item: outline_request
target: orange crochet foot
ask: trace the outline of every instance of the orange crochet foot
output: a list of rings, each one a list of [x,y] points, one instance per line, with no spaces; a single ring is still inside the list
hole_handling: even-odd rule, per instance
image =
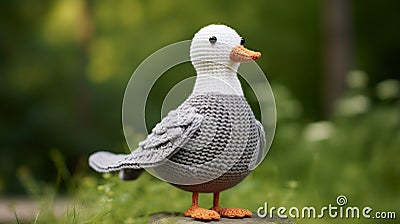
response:
[[[252,217],[252,212],[246,209],[236,208],[229,208],[213,207],[211,209],[217,212],[221,217],[230,218],[237,218]]]
[[[217,212],[221,217],[230,218],[237,218],[252,217],[252,212],[248,210],[239,208],[223,208],[219,206],[219,192],[216,192],[214,193],[213,208],[210,209],[213,210]]]
[[[218,220],[220,219],[220,215],[215,211],[213,210],[209,210],[199,207],[190,207],[189,209],[184,212],[184,215],[188,217],[191,217],[198,220],[209,221],[214,220]]]
[[[192,199],[192,204],[190,208],[184,212],[184,215],[188,217],[191,217],[195,219],[205,221],[218,220],[220,219],[220,215],[215,211],[213,210],[209,210],[202,208],[198,207],[198,192],[193,192]]]

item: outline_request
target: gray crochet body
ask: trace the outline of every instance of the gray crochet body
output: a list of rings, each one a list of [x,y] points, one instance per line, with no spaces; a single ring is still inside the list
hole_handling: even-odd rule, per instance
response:
[[[219,192],[234,186],[244,179],[249,173],[263,158],[265,147],[265,135],[261,124],[256,119],[244,96],[207,93],[205,94],[192,95],[180,106],[176,110],[172,111],[153,129],[151,134],[145,140],[140,143],[138,148],[128,155],[117,155],[106,152],[100,152],[92,155],[89,160],[91,167],[100,172],[110,172],[115,171],[148,168],[159,177],[184,190],[202,192]]]

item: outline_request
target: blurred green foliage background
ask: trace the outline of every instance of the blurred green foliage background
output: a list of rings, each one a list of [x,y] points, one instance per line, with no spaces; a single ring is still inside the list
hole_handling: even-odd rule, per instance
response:
[[[147,56],[166,45],[191,38],[198,29],[211,23],[222,23],[231,26],[246,38],[246,46],[262,52],[263,56],[257,62],[267,75],[276,96],[278,120],[276,137],[267,159],[240,188],[244,192],[264,190],[248,197],[254,201],[248,205],[253,209],[270,199],[284,205],[292,200],[314,205],[332,202],[338,194],[347,194],[354,202],[376,204],[387,209],[400,207],[400,167],[397,160],[400,156],[400,112],[399,94],[400,54],[399,3],[395,1],[319,1],[315,0],[293,1],[149,1],[127,0],[116,1],[70,0],[36,1],[20,0],[0,2],[0,193],[5,195],[25,193],[26,189],[17,176],[23,177],[28,173],[41,182],[62,184],[64,192],[69,181],[66,174],[60,180],[60,164],[67,164],[63,172],[85,176],[95,174],[86,166],[89,153],[104,149],[116,152],[127,152],[121,125],[122,100],[125,88],[133,71]],[[158,122],[162,99],[169,86],[195,72],[190,66],[183,66],[171,80],[163,79],[164,85],[158,85],[150,105],[156,116],[150,116],[149,124]]]

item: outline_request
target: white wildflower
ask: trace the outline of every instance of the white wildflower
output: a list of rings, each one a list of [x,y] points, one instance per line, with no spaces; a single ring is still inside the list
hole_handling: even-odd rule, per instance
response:
[[[337,110],[340,115],[352,115],[361,114],[365,112],[369,109],[370,105],[370,101],[369,98],[363,95],[357,95],[351,97],[339,100],[337,106]]]
[[[363,71],[359,70],[354,70],[349,72],[346,78],[346,82],[349,87],[352,88],[357,89],[364,88],[367,86],[368,82],[368,78],[367,74]]]
[[[389,80],[385,80],[377,84],[376,89],[377,96],[382,100],[397,98],[400,96],[400,83],[398,80],[392,79],[387,79]]]
[[[335,128],[332,122],[326,121],[322,121],[318,122],[312,123],[306,126],[303,132],[304,138],[309,141],[319,141],[328,139],[334,134]]]

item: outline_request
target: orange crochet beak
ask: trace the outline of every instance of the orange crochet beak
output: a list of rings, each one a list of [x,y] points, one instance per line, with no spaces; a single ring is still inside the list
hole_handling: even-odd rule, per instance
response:
[[[252,51],[240,45],[233,48],[232,49],[230,54],[230,58],[232,61],[239,62],[245,62],[253,60],[256,60],[261,57],[261,53],[259,52]]]

